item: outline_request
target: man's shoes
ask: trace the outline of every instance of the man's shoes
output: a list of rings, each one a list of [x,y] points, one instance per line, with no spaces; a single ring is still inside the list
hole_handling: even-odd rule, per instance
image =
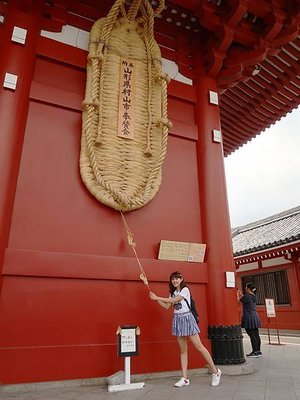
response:
[[[179,388],[185,386],[189,385],[190,383],[189,379],[187,378],[181,377],[179,381],[174,384],[174,386]]]
[[[257,358],[262,357],[262,352],[260,351],[256,351],[258,352],[252,352],[246,355],[247,357],[252,358]]]
[[[212,379],[211,386],[218,386],[220,384],[221,376],[222,373],[220,369],[217,369],[217,373],[213,374],[212,375]]]

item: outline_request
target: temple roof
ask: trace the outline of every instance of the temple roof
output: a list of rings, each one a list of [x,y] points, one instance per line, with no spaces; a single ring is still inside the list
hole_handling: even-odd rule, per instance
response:
[[[206,75],[216,79],[220,96],[220,108],[224,155],[228,155],[246,143],[300,105],[300,0],[165,0],[165,7],[161,16],[155,19],[155,37],[161,49],[163,57],[177,63],[180,74],[191,79],[196,78],[193,62],[195,53],[201,53],[204,58]],[[67,24],[88,31],[96,19],[106,16],[115,0],[45,0],[44,7],[45,20],[43,29],[59,32],[63,25]],[[7,2],[0,0],[0,16],[4,15]],[[154,10],[163,0],[149,0]],[[23,3],[30,8],[31,0],[27,0]],[[127,7],[131,5],[133,0],[126,0]]]
[[[166,0],[161,18],[157,18],[155,24],[156,38],[162,50],[163,56],[179,63],[179,72],[191,79],[195,78],[191,54],[197,49],[205,54],[207,75],[216,78],[221,96],[220,106],[224,156],[228,155],[246,143],[300,105],[300,38],[299,34],[300,20],[300,5],[298,0],[246,0]],[[107,12],[113,0],[102,0],[103,9]],[[154,8],[159,4],[159,0],[150,0]]]
[[[274,1],[262,1],[251,0],[247,1],[203,0],[173,0],[167,4],[164,16],[171,23],[183,23],[184,29],[192,30],[205,41],[206,64],[207,74],[216,78],[221,95],[221,122],[223,137],[224,154],[228,155],[266,129],[297,107],[300,103],[300,70],[299,1],[284,0]],[[176,13],[176,5],[189,11],[188,23],[185,23],[176,16],[182,15],[182,11]]]
[[[300,245],[300,206],[282,212],[258,221],[232,229],[232,236],[234,257],[236,257],[269,249],[292,243],[298,241]]]

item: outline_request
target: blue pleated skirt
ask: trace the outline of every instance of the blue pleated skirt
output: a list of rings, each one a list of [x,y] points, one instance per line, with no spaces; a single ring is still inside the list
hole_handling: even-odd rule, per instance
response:
[[[261,326],[261,322],[258,316],[259,315],[244,315],[246,316],[242,316],[241,325],[242,328],[249,329],[253,329],[260,328]]]
[[[177,336],[191,336],[200,333],[200,330],[191,312],[187,312],[185,313],[174,313],[172,327],[172,335]]]

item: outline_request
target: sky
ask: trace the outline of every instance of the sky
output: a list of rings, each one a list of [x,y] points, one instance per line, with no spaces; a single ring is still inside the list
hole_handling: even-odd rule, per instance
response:
[[[297,109],[266,130],[229,156],[225,158],[225,168],[231,225],[235,227],[259,220],[300,205],[300,107]]]

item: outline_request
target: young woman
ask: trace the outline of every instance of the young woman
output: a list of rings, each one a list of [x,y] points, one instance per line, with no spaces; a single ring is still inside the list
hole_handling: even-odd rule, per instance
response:
[[[243,307],[243,312],[241,324],[242,327],[245,328],[246,332],[250,338],[251,343],[252,347],[252,352],[246,355],[247,357],[254,358],[262,357],[261,346],[261,340],[259,334],[259,327],[261,326],[261,322],[258,315],[256,311],[256,304],[257,300],[255,294],[257,289],[254,284],[250,283],[245,286],[245,294],[244,296],[240,290],[237,291],[238,296],[238,300],[242,303]]]
[[[212,374],[211,386],[218,386],[221,378],[221,370],[215,366],[210,354],[201,341],[199,336],[200,330],[190,310],[189,306],[191,303],[191,297],[190,292],[180,272],[176,271],[170,275],[169,284],[169,290],[170,294],[168,298],[160,297],[152,292],[149,295],[152,300],[157,301],[159,305],[168,310],[172,304],[174,312],[172,327],[172,334],[177,337],[180,353],[182,376],[179,381],[174,384],[175,387],[182,387],[190,384],[187,373],[188,361],[187,337],[201,354],[206,361]]]

